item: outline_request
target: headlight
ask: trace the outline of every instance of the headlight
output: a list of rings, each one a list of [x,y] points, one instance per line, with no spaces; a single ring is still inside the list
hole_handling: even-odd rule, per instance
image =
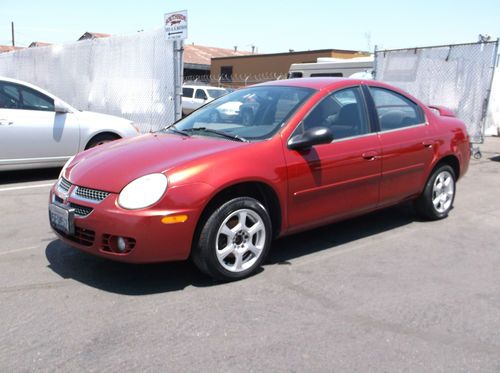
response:
[[[59,177],[60,179],[63,175],[65,171],[68,166],[73,160],[75,156],[74,154],[74,156],[70,157],[61,170],[60,175],[59,173]]]
[[[121,192],[118,199],[118,203],[120,207],[131,210],[144,208],[150,206],[160,200],[167,188],[168,182],[166,176],[160,173],[155,173],[153,174],[145,175],[129,183]]]

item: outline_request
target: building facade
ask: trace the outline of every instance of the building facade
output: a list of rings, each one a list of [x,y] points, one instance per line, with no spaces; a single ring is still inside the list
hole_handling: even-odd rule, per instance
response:
[[[369,52],[347,50],[329,49],[322,50],[302,51],[291,51],[287,53],[259,54],[240,56],[220,57],[212,58],[210,75],[212,84],[238,87],[253,83],[286,78],[287,74],[292,63],[305,63],[316,62],[319,57],[342,58],[347,59],[357,57],[370,56]]]

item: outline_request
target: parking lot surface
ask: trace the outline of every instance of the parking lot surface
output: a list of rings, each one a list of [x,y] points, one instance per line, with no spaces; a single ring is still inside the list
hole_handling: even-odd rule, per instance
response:
[[[218,284],[203,276],[189,262],[148,265],[130,265],[108,261],[79,252],[61,243],[49,229],[47,207],[48,191],[60,170],[13,172],[0,173],[0,371],[207,371],[421,371],[500,371],[500,138],[487,138],[481,160],[472,160],[469,172],[458,184],[455,206],[448,218],[437,222],[419,221],[409,203],[358,218],[278,240],[273,244],[267,263],[256,276],[234,283]]]

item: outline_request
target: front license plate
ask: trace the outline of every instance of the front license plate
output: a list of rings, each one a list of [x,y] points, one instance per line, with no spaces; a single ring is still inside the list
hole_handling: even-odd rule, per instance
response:
[[[63,206],[56,205],[52,203],[49,206],[49,216],[51,225],[56,229],[66,234],[70,235],[74,234],[74,209],[69,209]]]

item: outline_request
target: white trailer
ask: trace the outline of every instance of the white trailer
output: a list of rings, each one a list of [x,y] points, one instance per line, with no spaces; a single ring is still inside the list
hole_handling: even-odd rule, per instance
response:
[[[347,59],[331,58],[319,57],[315,63],[299,63],[291,64],[287,78],[317,77],[348,77],[371,78],[374,64],[374,58],[370,56],[368,57],[360,57]]]

